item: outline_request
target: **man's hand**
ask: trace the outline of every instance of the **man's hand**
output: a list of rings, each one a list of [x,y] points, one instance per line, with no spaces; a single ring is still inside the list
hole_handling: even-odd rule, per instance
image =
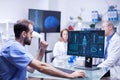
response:
[[[71,74],[69,75],[73,77],[71,78],[81,78],[79,77],[85,78],[86,77],[84,72],[78,71],[76,71]]]
[[[43,39],[40,43],[41,50],[46,50],[48,45],[49,44],[45,41]]]

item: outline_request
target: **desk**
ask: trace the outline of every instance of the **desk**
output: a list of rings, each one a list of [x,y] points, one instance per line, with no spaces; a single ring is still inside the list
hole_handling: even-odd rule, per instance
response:
[[[71,80],[100,80],[100,79],[108,70],[105,68],[100,68],[102,69],[90,71],[86,70],[81,70],[85,72],[87,77],[85,79],[79,78],[75,79],[71,79]],[[47,78],[51,79],[64,80],[70,80],[70,79],[64,78],[56,77],[44,74],[37,71],[33,72],[35,73],[28,73],[28,78],[32,77],[35,78]],[[79,69],[72,68],[72,69],[77,70]]]

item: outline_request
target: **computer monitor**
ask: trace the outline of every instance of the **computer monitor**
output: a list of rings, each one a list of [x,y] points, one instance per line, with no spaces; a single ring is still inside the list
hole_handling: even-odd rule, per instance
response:
[[[34,31],[41,33],[41,32],[45,33],[54,32],[60,32],[60,28],[61,18],[61,12],[59,11],[43,10],[33,9],[29,9],[28,16],[29,19],[34,22]]]
[[[104,32],[103,30],[84,30],[82,31],[69,31],[68,34],[68,44],[67,55],[70,55],[81,56],[85,57],[85,67],[92,67],[92,58],[103,58],[104,56],[104,41],[105,37]]]

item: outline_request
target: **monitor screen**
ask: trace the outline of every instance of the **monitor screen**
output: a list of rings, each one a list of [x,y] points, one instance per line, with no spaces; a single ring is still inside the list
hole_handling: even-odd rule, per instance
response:
[[[39,33],[42,32],[60,32],[60,26],[61,16],[61,12],[60,11],[56,11],[44,10],[33,9],[29,9],[29,17],[28,18],[32,21],[34,22],[34,31],[39,32]]]
[[[104,35],[104,31],[102,30],[85,30],[83,31],[69,31],[68,34],[68,45],[67,54],[69,55],[73,55],[80,56],[89,57],[94,58],[92,57],[99,58],[103,58],[104,56],[104,40],[105,36]]]

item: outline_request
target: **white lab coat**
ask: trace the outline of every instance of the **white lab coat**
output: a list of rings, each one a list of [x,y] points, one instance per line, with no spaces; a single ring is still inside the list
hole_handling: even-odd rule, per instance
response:
[[[116,32],[111,39],[109,44],[108,51],[108,55],[107,59],[97,66],[100,67],[109,67],[110,69],[110,76],[111,80],[120,80],[120,37]]]
[[[59,60],[64,58],[64,59],[70,56],[67,55],[67,42],[58,41],[57,43],[56,41],[56,43],[53,50],[53,54],[54,58],[53,62],[55,62],[59,61]]]

